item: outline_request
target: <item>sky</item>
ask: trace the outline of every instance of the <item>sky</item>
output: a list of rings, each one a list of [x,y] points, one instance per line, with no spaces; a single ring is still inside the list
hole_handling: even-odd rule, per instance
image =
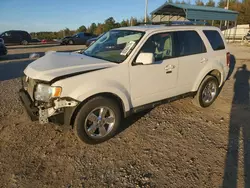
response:
[[[67,27],[73,31],[82,25],[89,26],[92,22],[97,23],[102,23],[107,18],[112,16],[115,20],[119,22],[123,19],[129,19],[131,16],[139,18],[143,18],[145,5],[145,0],[70,0],[0,0],[0,32],[12,29],[18,29],[25,30],[29,32],[48,31],[58,31]],[[166,2],[166,0],[148,0],[148,14]],[[195,0],[191,0],[192,4]]]

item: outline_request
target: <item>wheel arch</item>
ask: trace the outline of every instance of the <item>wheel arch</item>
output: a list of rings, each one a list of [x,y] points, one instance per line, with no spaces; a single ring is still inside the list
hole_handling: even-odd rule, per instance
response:
[[[214,76],[217,80],[220,88],[221,84],[222,86],[223,80],[223,75],[221,71],[217,69],[211,69],[213,70],[206,71],[205,75],[204,72],[202,75],[204,76],[199,76],[200,79],[195,83],[192,89],[192,91],[197,91],[199,89],[200,85],[207,75],[209,75]]]
[[[85,104],[90,100],[96,97],[100,96],[110,98],[117,102],[117,103],[122,111],[121,110],[122,117],[126,117],[126,112],[124,103],[121,98],[117,95],[113,93],[109,92],[101,92],[103,93],[98,93],[91,96],[85,99],[78,105],[77,106],[72,112],[69,118],[70,118],[69,122],[71,126],[73,126],[75,119],[79,111],[84,104]]]
[[[222,74],[219,70],[215,69],[211,71],[206,75],[210,75],[213,76],[217,79],[219,86],[220,86],[223,79],[222,76]]]

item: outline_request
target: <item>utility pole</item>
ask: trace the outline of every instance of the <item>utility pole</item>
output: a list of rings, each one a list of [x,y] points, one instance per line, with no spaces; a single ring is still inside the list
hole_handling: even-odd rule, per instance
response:
[[[227,0],[227,11],[229,8],[229,0]]]
[[[229,0],[227,0],[227,4],[225,8],[226,9],[228,10],[229,8]],[[225,26],[227,26],[227,21],[225,21]]]
[[[148,0],[145,0],[145,24],[147,21],[147,16],[148,4]]]

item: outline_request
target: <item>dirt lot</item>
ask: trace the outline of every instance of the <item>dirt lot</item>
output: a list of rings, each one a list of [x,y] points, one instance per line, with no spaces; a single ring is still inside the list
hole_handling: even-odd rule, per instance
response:
[[[249,74],[248,70],[239,71],[238,68],[245,64],[250,70],[250,48],[239,46],[231,45],[230,48],[236,59],[233,75],[226,83],[217,101],[211,108],[203,109],[193,106],[190,99],[186,99],[157,107],[150,111],[133,116],[123,121],[123,130],[116,137],[100,145],[92,146],[79,142],[71,130],[66,130],[59,126],[52,124],[41,125],[30,121],[19,100],[17,93],[20,86],[19,76],[21,76],[23,68],[30,62],[27,58],[30,52],[43,52],[49,50],[59,50],[63,51],[81,49],[81,46],[67,47],[69,46],[30,48],[13,47],[9,50],[10,56],[0,58],[0,167],[0,187],[98,187],[222,187],[250,187],[250,122],[249,89]],[[233,77],[237,71],[236,78]]]

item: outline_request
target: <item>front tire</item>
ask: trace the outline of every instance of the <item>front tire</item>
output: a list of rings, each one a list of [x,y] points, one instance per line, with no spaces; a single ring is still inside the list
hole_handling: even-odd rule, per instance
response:
[[[74,130],[79,139],[84,142],[88,144],[98,144],[108,140],[115,135],[120,124],[121,120],[121,111],[117,102],[109,98],[99,96],[94,98],[90,100],[82,106],[76,117],[74,124]]]
[[[208,107],[213,104],[213,103],[216,99],[219,93],[219,85],[218,81],[214,76],[208,75],[204,78],[204,79],[200,85],[200,86],[195,97],[194,98],[193,103],[197,106],[205,108]]]

